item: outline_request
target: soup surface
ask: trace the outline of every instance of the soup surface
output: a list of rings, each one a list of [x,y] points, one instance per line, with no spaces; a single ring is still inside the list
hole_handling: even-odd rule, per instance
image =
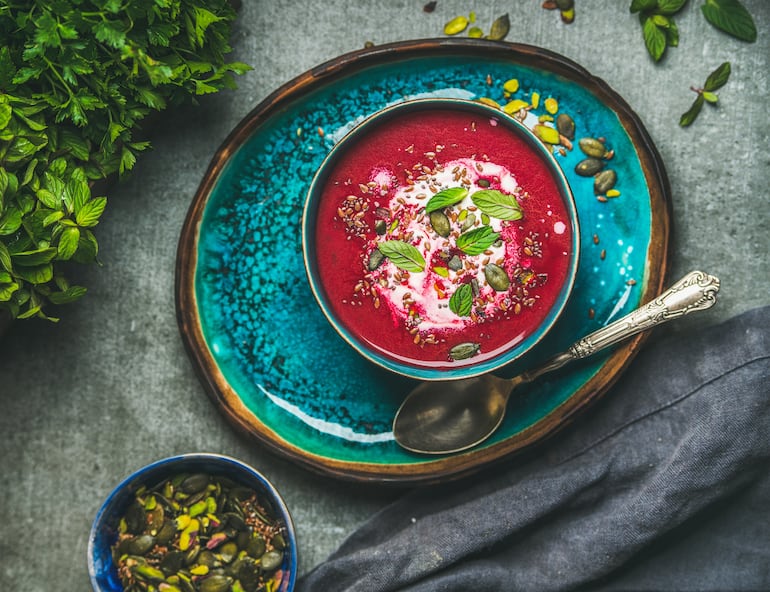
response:
[[[525,339],[543,322],[560,293],[570,266],[573,230],[560,189],[544,157],[497,117],[449,108],[417,111],[397,115],[372,127],[345,149],[326,178],[318,210],[315,244],[320,281],[331,309],[348,331],[387,357],[416,367],[439,368],[470,364],[493,357]]]

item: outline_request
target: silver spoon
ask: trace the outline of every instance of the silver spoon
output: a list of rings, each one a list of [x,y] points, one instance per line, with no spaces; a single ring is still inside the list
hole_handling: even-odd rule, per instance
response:
[[[393,432],[396,442],[407,450],[427,454],[443,454],[459,452],[475,446],[486,439],[501,425],[510,393],[517,387],[561,367],[569,361],[584,358],[626,339],[633,335],[694,311],[709,309],[715,302],[720,283],[718,278],[699,271],[692,271],[656,299],[581,339],[564,352],[555,356],[539,367],[525,372],[511,379],[503,379],[490,374],[459,380],[424,382],[409,393],[397,412],[393,424]]]

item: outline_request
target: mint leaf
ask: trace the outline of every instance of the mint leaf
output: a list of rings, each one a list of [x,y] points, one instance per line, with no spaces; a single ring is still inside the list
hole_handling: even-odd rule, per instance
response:
[[[76,221],[78,225],[85,227],[91,227],[96,225],[106,206],[107,200],[105,197],[99,197],[91,200],[82,205],[81,209],[76,214]]]
[[[651,10],[656,8],[658,4],[658,0],[632,0],[630,7],[630,12],[634,13]]]
[[[712,92],[722,87],[728,81],[731,71],[731,66],[730,62],[725,62],[709,75],[704,85],[704,91]]]
[[[661,59],[666,49],[667,41],[665,32],[659,28],[652,18],[645,18],[643,25],[643,35],[646,46],[650,55],[656,62]]]
[[[461,317],[468,316],[471,312],[473,300],[473,292],[470,284],[465,283],[460,285],[450,298],[449,303],[449,307],[452,312]]]
[[[444,189],[433,195],[427,203],[425,207],[425,212],[428,214],[436,210],[456,204],[463,200],[468,194],[468,189],[461,187]]]
[[[74,255],[78,248],[80,237],[80,230],[76,227],[67,227],[61,234],[57,250],[59,258],[63,260],[68,260]]]
[[[690,125],[694,122],[701,110],[704,103],[704,98],[702,94],[698,94],[698,95],[694,102],[688,111],[681,116],[679,124],[680,126],[685,127]]]
[[[512,221],[521,219],[524,216],[521,208],[515,197],[497,190],[480,190],[471,195],[471,199],[476,206],[484,213],[492,217],[502,220]]]
[[[741,40],[749,42],[754,42],[757,37],[757,32],[755,24],[751,15],[738,0],[706,0],[705,4],[701,7],[703,14],[707,21],[715,27]]]
[[[379,243],[377,248],[397,267],[404,270],[414,272],[422,272],[426,265],[424,258],[420,252],[412,245],[403,241],[397,240],[392,240]]]
[[[467,254],[474,256],[482,253],[492,245],[501,236],[489,226],[482,226],[463,234],[458,237],[456,243],[457,247]]]
[[[660,14],[666,15],[670,16],[676,13],[682,9],[687,0],[658,0],[657,5],[657,9]]]

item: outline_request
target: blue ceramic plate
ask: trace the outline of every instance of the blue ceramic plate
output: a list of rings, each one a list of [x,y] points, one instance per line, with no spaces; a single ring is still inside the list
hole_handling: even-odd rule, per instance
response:
[[[670,193],[662,161],[637,116],[607,85],[564,57],[533,47],[497,42],[439,39],[392,44],[341,56],[289,82],[256,107],[233,131],[215,156],[190,208],[180,240],[177,261],[177,313],[182,337],[211,398],[234,426],[306,467],[346,479],[401,483],[425,483],[455,478],[521,451],[556,433],[607,390],[634,356],[641,342],[641,336],[606,354],[573,365],[510,400],[506,420],[494,437],[470,452],[442,457],[417,456],[402,449],[392,440],[391,423],[396,409],[415,381],[389,373],[360,357],[331,327],[314,300],[304,273],[301,243],[301,215],[308,186],[325,155],[355,125],[387,105],[423,96],[482,99],[504,105],[517,98],[530,106],[530,113],[549,127],[548,119],[567,112],[575,122],[574,146],[555,146],[554,154],[573,190],[580,220],[581,248],[578,276],[567,308],[542,343],[500,373],[512,375],[567,347],[582,336],[653,298],[664,288],[670,227]],[[593,178],[577,175],[574,167],[585,157],[576,143],[583,137],[601,138],[612,152],[604,167],[617,171],[616,196],[595,195]],[[503,84],[515,78],[519,88],[508,97]]]

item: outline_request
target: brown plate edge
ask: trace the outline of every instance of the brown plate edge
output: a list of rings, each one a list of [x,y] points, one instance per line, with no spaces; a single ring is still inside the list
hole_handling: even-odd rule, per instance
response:
[[[189,207],[181,232],[177,250],[175,285],[176,314],[183,342],[197,375],[210,399],[230,423],[241,433],[256,440],[272,451],[314,472],[340,479],[376,483],[419,485],[459,479],[492,464],[530,451],[562,430],[599,399],[615,384],[642,346],[647,334],[640,334],[617,349],[594,375],[564,403],[535,425],[494,445],[460,454],[421,462],[398,464],[363,463],[336,460],[310,453],[284,440],[262,423],[242,402],[223,376],[206,344],[198,316],[194,288],[198,230],[209,194],[230,157],[245,140],[284,103],[348,74],[348,67],[361,69],[395,57],[401,58],[474,53],[502,58],[518,56],[521,63],[542,68],[576,81],[592,91],[614,110],[636,147],[650,192],[652,227],[641,300],[646,303],[664,290],[669,265],[672,210],[670,186],[662,159],[640,119],[625,101],[604,82],[564,56],[529,45],[471,39],[424,39],[389,44],[347,53],[307,71],[277,89],[256,106],[230,133],[216,152]]]

